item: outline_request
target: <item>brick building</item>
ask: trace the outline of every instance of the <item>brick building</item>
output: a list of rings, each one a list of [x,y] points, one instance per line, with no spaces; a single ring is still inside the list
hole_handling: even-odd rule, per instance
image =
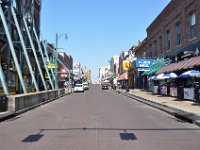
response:
[[[164,57],[168,57],[173,60],[172,61],[172,62],[179,61],[184,59],[186,58],[181,55],[185,54],[184,51],[195,51],[199,46],[200,21],[200,1],[198,0],[172,0],[166,7],[159,15],[151,24],[147,29],[147,37],[148,49],[149,57],[154,59],[157,58]]]
[[[171,71],[176,72],[179,76],[183,72],[189,69],[181,67],[177,68],[177,64],[185,60],[185,63],[181,66],[187,66],[186,64],[190,62],[190,69],[196,67],[195,61],[191,63],[191,57],[195,57],[199,55],[200,45],[199,32],[200,34],[200,0],[171,0],[170,2],[164,9],[155,19],[149,26],[146,30],[147,32],[147,38],[138,45],[135,50],[135,55],[138,59],[143,58],[156,60],[162,58],[166,58],[164,59],[168,61],[168,65],[164,66],[161,70],[157,72],[157,74],[162,73],[166,73]],[[136,87],[142,87],[136,83],[142,83],[138,77],[142,76],[140,71],[135,71],[135,77]],[[196,58],[197,62],[200,62],[200,58]],[[200,68],[195,68],[198,69]]]
[[[171,0],[169,4],[165,8],[158,16],[150,25],[147,29],[147,52],[152,59],[165,58],[166,64],[160,70],[156,72],[156,76],[162,73],[175,73],[179,76],[184,72],[194,69],[196,70],[200,70],[200,55],[199,57],[200,47],[200,1],[198,0]],[[188,79],[178,78],[173,82],[167,82],[163,84],[159,84],[161,94],[164,88],[166,95],[177,96],[181,99],[196,99],[200,97],[197,92],[200,86],[200,83],[196,77],[194,81]]]

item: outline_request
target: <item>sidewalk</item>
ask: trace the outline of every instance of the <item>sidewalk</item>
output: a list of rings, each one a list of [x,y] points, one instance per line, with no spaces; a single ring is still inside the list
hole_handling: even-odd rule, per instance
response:
[[[148,100],[153,102],[161,104],[167,106],[177,109],[187,112],[192,113],[196,115],[200,116],[200,104],[196,103],[193,101],[186,100],[182,100],[172,97],[165,96],[159,95],[155,95],[150,92],[144,91],[145,90],[135,89],[130,89],[128,93]],[[121,90],[120,88],[120,91],[126,92],[124,91],[126,90]]]

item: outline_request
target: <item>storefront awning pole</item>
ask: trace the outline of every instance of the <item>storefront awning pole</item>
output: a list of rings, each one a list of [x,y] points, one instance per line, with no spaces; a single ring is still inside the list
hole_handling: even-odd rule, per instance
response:
[[[51,77],[49,73],[49,70],[48,69],[45,61],[43,52],[40,44],[38,36],[36,32],[35,27],[33,27],[33,31],[36,38],[36,39],[39,49],[42,59],[45,69],[47,74],[52,88],[55,89],[53,85],[53,83]]]
[[[33,72],[32,66],[30,62],[30,61],[26,48],[24,40],[22,34],[21,30],[19,26],[19,23],[16,17],[16,12],[15,14],[14,9],[15,8],[11,7],[11,12],[14,19],[14,20],[17,30],[20,40],[22,48],[24,52],[24,54],[29,70],[34,84],[36,91],[39,91],[38,85]]]
[[[24,80],[23,79],[22,73],[19,65],[17,57],[15,51],[12,41],[11,35],[8,29],[8,25],[7,25],[5,17],[3,11],[1,4],[0,5],[0,14],[1,18],[4,28],[7,38],[8,42],[11,52],[15,66],[16,67],[20,82],[22,86],[23,92],[26,93],[27,93],[27,92]]]
[[[44,78],[41,68],[39,62],[36,52],[33,42],[33,41],[30,34],[27,24],[26,20],[23,16],[23,20],[25,27],[28,37],[32,50],[35,58],[36,62],[39,72],[40,76],[42,80],[43,85],[45,90],[47,91],[47,88]]]

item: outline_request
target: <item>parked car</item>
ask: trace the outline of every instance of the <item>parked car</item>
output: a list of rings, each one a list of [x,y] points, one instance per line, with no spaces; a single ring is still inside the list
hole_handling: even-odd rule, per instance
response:
[[[84,92],[84,88],[83,84],[76,84],[74,87],[74,92]]]
[[[88,83],[83,83],[84,89],[85,90],[89,90],[89,86]]]
[[[108,84],[102,84],[102,90],[107,90],[108,88]]]

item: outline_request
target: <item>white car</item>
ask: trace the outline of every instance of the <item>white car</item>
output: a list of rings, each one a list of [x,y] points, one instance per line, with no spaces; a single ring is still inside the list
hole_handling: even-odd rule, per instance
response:
[[[89,90],[89,86],[88,83],[83,83],[84,89],[85,90]]]
[[[76,84],[74,87],[74,92],[84,92],[84,88],[83,84]]]

